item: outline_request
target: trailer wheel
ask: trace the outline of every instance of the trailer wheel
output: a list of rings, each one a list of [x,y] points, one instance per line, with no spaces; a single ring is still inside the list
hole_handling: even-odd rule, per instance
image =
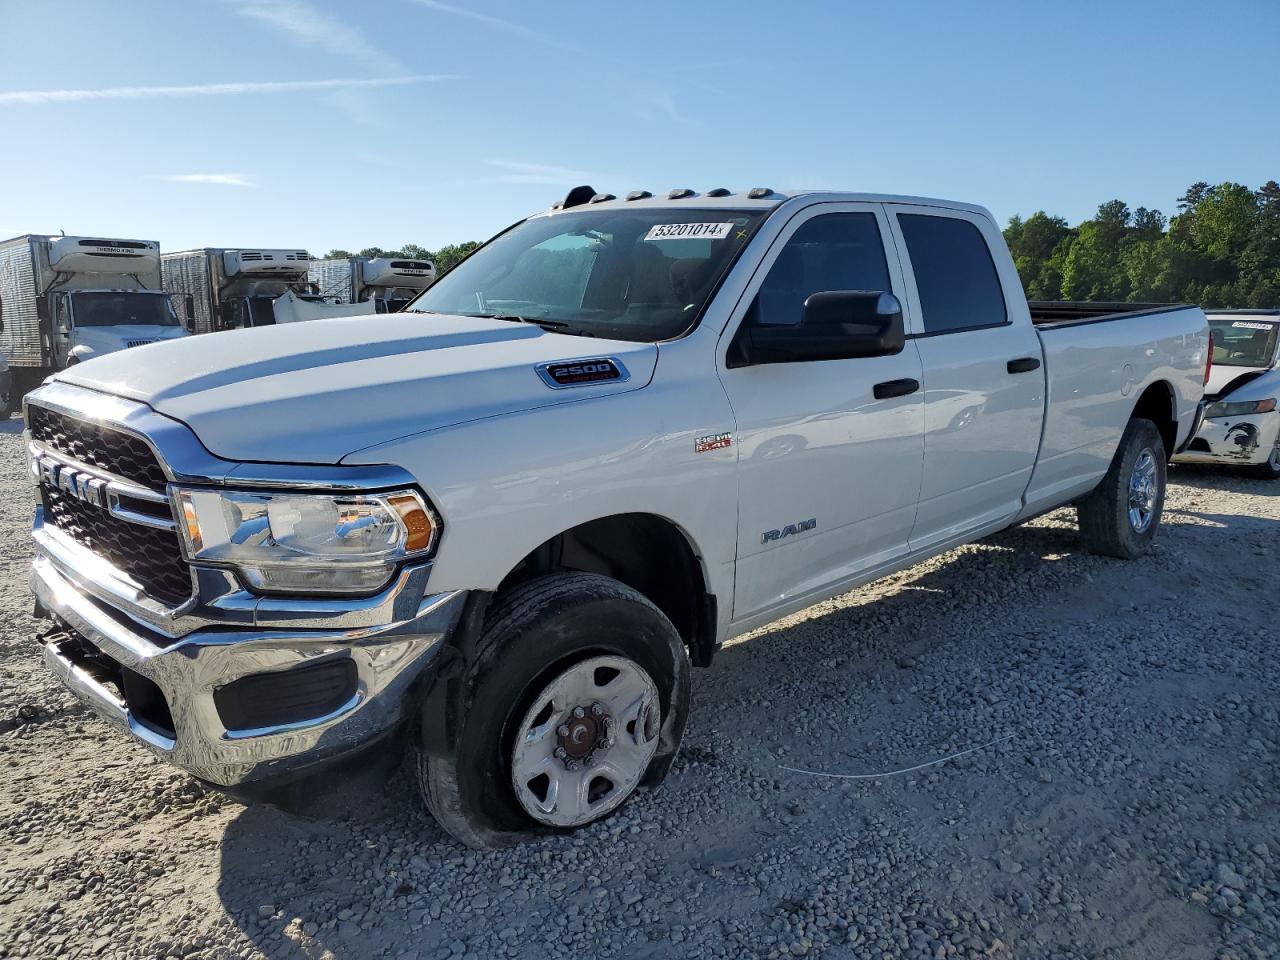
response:
[[[567,572],[531,580],[496,600],[461,683],[465,692],[454,725],[453,745],[444,757],[419,751],[416,776],[427,808],[446,831],[469,847],[503,847],[533,834],[571,830],[612,815],[642,785],[656,785],[665,777],[679,744],[688,709],[690,664],[681,638],[666,616],[639,593],[609,577]]]
[[[1147,549],[1160,525],[1165,497],[1167,477],[1167,457],[1159,430],[1152,421],[1134,417],[1127,425],[1112,463],[1102,481],[1077,507],[1079,528],[1084,545],[1090,552],[1126,559],[1136,558]]]

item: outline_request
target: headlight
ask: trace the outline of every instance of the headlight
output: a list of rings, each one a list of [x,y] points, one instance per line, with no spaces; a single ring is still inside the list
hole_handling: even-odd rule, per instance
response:
[[[412,489],[373,494],[255,493],[181,488],[177,495],[188,559],[235,566],[249,587],[266,592],[307,593],[371,593],[387,583],[400,560],[428,554],[435,546],[440,526],[427,503]]]
[[[1218,402],[1209,404],[1206,409],[1205,415],[1207,419],[1214,419],[1228,417],[1245,416],[1274,411],[1278,402],[1273,398],[1256,401]]]

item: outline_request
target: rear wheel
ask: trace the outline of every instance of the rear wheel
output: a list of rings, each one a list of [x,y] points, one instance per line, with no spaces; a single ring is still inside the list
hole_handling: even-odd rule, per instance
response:
[[[603,576],[569,573],[531,580],[499,598],[491,611],[462,682],[465,691],[457,713],[453,746],[443,755],[419,753],[418,781],[426,806],[446,831],[473,848],[503,846],[539,832],[574,829],[611,815],[642,785],[660,783],[675,755],[688,711],[689,661],[680,636],[661,611],[633,589]]]
[[[1162,438],[1154,423],[1146,419],[1134,418],[1128,424],[1109,470],[1097,488],[1078,504],[1077,511],[1082,540],[1090,552],[1131,560],[1145,551],[1154,537],[1161,521],[1166,489],[1167,458]]]

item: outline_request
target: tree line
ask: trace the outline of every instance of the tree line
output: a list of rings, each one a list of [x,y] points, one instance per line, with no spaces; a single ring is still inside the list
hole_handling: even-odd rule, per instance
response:
[[[477,241],[469,241],[463,243],[446,245],[433,252],[417,244],[409,243],[398,249],[388,250],[378,247],[367,247],[355,253],[339,249],[330,250],[324,258],[345,258],[353,256],[374,257],[399,257],[430,260],[435,266],[438,276],[446,272],[482,244]]]
[[[1071,228],[1063,218],[1039,211],[1025,219],[1014,215],[1004,232],[1029,300],[1062,300],[1195,303],[1207,308],[1280,308],[1280,184],[1273,180],[1254,190],[1238,183],[1194,183],[1178,201],[1178,213],[1167,219],[1159,210],[1131,209],[1119,199],[1100,204],[1096,216]]]
[[[1014,215],[1003,232],[1029,300],[1189,302],[1208,308],[1280,308],[1280,185],[1272,179],[1256,190],[1233,182],[1193,184],[1178,201],[1178,213],[1168,219],[1160,210],[1132,209],[1119,198],[1100,205],[1095,216],[1073,227],[1063,218],[1038,211],[1025,219]],[[359,251],[360,256],[430,259],[441,276],[481,244],[472,241],[444,246],[434,252],[412,243],[393,251],[371,246]],[[351,252],[334,249],[326,257],[351,257]]]

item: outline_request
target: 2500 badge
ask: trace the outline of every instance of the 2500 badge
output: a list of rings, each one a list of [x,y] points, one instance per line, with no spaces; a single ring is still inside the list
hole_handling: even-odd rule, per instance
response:
[[[616,358],[590,358],[541,364],[537,368],[537,372],[547,385],[555,389],[614,381],[626,381],[629,376],[624,366]]]

